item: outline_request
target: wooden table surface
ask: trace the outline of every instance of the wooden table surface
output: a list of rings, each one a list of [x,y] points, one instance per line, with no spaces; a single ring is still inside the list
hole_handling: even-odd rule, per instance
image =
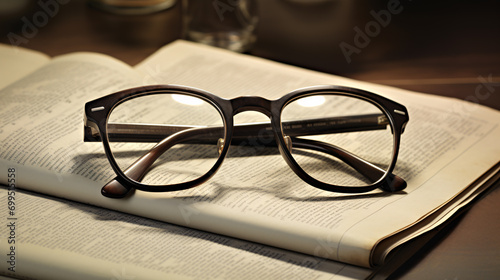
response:
[[[430,3],[406,0],[369,1],[353,0],[322,0],[308,1],[286,0],[258,0],[260,21],[257,33],[258,40],[250,54],[290,64],[356,79],[473,101],[500,110],[500,22],[498,1],[434,1]],[[20,46],[40,51],[52,56],[78,51],[88,51],[109,54],[131,65],[138,63],[164,45],[181,37],[181,6],[179,2],[171,9],[146,16],[126,16],[116,15],[89,8],[84,0],[60,1],[58,5],[44,24],[40,24]],[[494,189],[477,202],[442,234],[436,238],[393,276],[398,279],[500,279],[500,182]],[[23,26],[43,9],[37,1],[19,1],[17,5],[0,4],[0,43],[12,43],[9,34],[22,34]],[[355,44],[356,28],[363,30],[375,21],[374,14],[381,14],[397,3],[398,12],[392,13],[378,29],[373,29],[368,42]],[[341,49],[341,44],[355,47],[357,51],[346,57]],[[479,94],[477,89],[482,83],[490,89],[491,94]]]

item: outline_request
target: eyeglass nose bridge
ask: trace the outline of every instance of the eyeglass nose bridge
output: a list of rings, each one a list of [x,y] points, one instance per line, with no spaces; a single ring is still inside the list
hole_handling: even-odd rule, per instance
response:
[[[270,100],[257,96],[242,96],[230,100],[233,110],[233,115],[243,112],[248,111],[256,111],[264,114],[270,118],[272,114],[271,111],[271,106],[272,102]]]
[[[242,133],[236,129],[233,132],[233,137],[241,134],[246,135],[252,134],[258,138],[263,136],[263,134],[272,133],[273,141],[268,141],[267,137],[264,141],[260,141],[266,144],[270,144],[271,142],[275,142],[279,149],[281,154],[286,158],[283,152],[283,148],[290,150],[292,145],[290,137],[280,134],[281,129],[273,121],[274,117],[276,117],[276,109],[276,103],[273,107],[273,101],[257,96],[242,96],[230,100],[231,103],[233,116],[245,111],[254,111],[259,112],[267,116],[271,121],[268,125],[263,127],[257,126],[252,130],[248,130]],[[266,130],[266,133],[262,132]]]

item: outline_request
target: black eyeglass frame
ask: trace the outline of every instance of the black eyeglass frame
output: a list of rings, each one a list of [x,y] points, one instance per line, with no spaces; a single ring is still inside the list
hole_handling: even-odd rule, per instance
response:
[[[102,141],[106,155],[117,177],[109,183],[114,182],[126,189],[111,193],[103,189],[103,195],[110,197],[124,197],[131,188],[152,192],[164,192],[184,190],[200,185],[210,179],[220,167],[227,153],[232,140],[234,129],[234,122],[233,117],[240,112],[249,111],[258,111],[269,117],[272,130],[281,154],[293,171],[303,180],[310,185],[326,191],[346,193],[359,193],[366,192],[379,188],[391,192],[399,191],[406,187],[406,182],[392,173],[396,164],[399,150],[401,136],[409,119],[406,107],[400,104],[374,93],[359,89],[340,86],[314,86],[295,90],[275,100],[270,100],[256,96],[243,96],[232,99],[224,99],[203,90],[191,87],[176,85],[151,85],[123,90],[94,100],[85,104],[84,119],[84,141]],[[191,181],[167,185],[146,185],[128,178],[120,168],[115,160],[109,144],[107,129],[107,121],[114,108],[125,101],[138,97],[160,93],[169,94],[181,94],[200,98],[209,103],[218,111],[222,118],[224,125],[224,142],[218,158],[213,167],[206,173],[200,177]],[[372,184],[365,186],[348,187],[329,184],[313,178],[303,170],[293,157],[287,146],[282,126],[281,118],[282,110],[292,101],[309,96],[323,94],[348,96],[364,100],[376,106],[387,116],[392,132],[394,141],[392,161],[382,177]]]

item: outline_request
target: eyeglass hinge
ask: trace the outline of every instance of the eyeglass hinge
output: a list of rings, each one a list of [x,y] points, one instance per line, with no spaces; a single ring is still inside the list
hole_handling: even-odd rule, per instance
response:
[[[219,138],[217,143],[218,151],[219,156],[220,156],[223,150],[224,144],[225,143],[224,140],[225,139]]]
[[[285,134],[284,138],[287,149],[291,152],[292,150],[292,141],[290,137],[286,135]]]

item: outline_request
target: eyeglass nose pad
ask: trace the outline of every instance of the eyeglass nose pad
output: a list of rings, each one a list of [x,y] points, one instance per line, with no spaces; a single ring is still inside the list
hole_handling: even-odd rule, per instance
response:
[[[284,138],[286,146],[289,152],[292,152],[292,141],[290,137],[286,135],[284,135]]]
[[[220,156],[223,150],[224,144],[225,142],[223,138],[219,138],[217,143],[217,147],[219,156]]]

